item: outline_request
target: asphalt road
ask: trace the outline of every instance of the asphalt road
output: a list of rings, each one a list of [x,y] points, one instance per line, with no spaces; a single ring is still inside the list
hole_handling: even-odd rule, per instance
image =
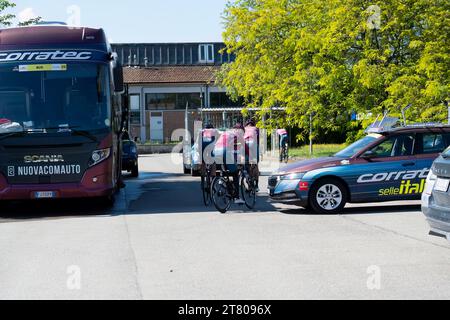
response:
[[[450,299],[450,245],[446,240],[429,236],[428,227],[420,211],[419,202],[361,206],[350,206],[339,216],[316,215],[303,209],[270,204],[264,192],[259,196],[257,211],[249,212],[235,206],[229,214],[223,215],[202,206],[198,178],[181,175],[181,165],[173,163],[171,155],[141,157],[141,175],[139,179],[127,179],[127,188],[121,192],[115,208],[106,211],[91,201],[82,200],[45,203],[13,203],[0,208],[0,299],[271,299]],[[263,179],[262,192],[267,179]]]

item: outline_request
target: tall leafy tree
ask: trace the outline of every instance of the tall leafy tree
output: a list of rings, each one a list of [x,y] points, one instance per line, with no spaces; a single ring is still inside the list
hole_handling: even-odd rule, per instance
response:
[[[0,27],[9,27],[13,25],[13,22],[16,17],[14,14],[4,12],[15,7],[17,5],[16,4],[10,1],[6,0],[0,0]],[[33,24],[40,21],[41,19],[40,17],[36,17],[27,21],[23,21],[18,24],[20,26],[25,26]]]
[[[358,132],[362,123],[349,121],[351,112],[379,114],[386,109],[397,115],[403,106],[413,103],[408,116],[417,120],[428,121],[443,121],[448,117],[441,103],[449,96],[450,42],[450,3],[446,0],[386,0],[378,4],[362,0],[237,0],[229,2],[224,15],[226,27],[224,38],[229,52],[237,55],[236,61],[224,66],[219,77],[219,82],[227,87],[233,97],[243,96],[248,106],[261,108],[260,116],[269,119],[265,125],[272,126],[293,125],[303,127],[309,126],[309,113],[317,112],[316,123],[321,134],[344,135],[348,132]],[[286,114],[275,113],[270,110],[275,106],[286,107]]]

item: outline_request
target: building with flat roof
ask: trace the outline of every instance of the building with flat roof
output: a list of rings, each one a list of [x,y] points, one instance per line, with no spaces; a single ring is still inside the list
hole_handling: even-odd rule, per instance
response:
[[[229,126],[241,116],[242,105],[233,101],[228,97],[224,88],[220,88],[215,84],[216,74],[220,69],[221,65],[234,61],[235,57],[224,51],[225,45],[220,43],[144,43],[142,44],[113,44],[112,48],[117,54],[124,67],[124,79],[129,88],[131,112],[129,130],[132,136],[140,138],[141,142],[153,142],[164,143],[171,142],[172,133],[177,129],[185,128],[185,122],[186,108],[188,112],[188,125],[191,133],[196,119],[214,123],[218,127],[224,127]]]

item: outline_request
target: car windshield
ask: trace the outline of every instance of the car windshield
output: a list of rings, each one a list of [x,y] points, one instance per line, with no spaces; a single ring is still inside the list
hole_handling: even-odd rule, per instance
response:
[[[45,133],[54,130],[62,130],[75,127],[77,130],[90,131],[109,128],[111,124],[110,92],[108,69],[107,65],[85,64],[62,64],[56,65],[44,64],[42,65],[12,65],[0,67],[0,128],[0,134],[7,134],[17,132],[40,130]]]
[[[354,156],[359,152],[369,145],[374,142],[382,136],[380,135],[369,135],[360,140],[359,140],[335,155],[336,157],[345,158],[350,158]]]

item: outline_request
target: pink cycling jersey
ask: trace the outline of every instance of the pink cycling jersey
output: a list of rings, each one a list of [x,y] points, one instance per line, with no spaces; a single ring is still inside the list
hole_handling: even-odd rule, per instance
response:
[[[228,144],[234,143],[233,139],[234,140],[237,136],[236,133],[232,130],[224,132],[221,136],[220,136],[215,145],[215,148],[218,149],[224,149],[228,147]]]
[[[277,133],[279,136],[288,135],[288,134],[287,130],[283,129],[279,129],[278,128]]]
[[[245,130],[244,140],[247,142],[253,142],[257,141],[259,135],[259,131],[257,127],[246,127]]]
[[[202,138],[203,142],[211,142],[218,137],[219,133],[218,130],[214,129],[206,129],[202,131]]]

